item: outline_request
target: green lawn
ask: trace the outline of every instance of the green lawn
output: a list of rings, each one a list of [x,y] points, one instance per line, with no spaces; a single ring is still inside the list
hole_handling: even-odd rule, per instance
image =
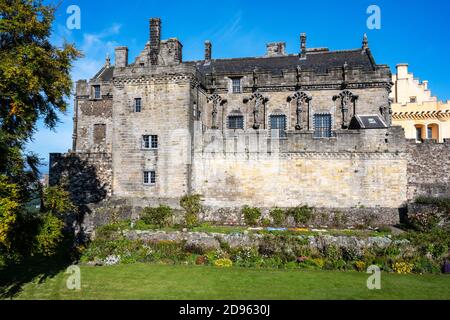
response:
[[[338,299],[450,299],[450,277],[434,275],[409,275],[381,274],[382,290],[367,290],[366,283],[368,274],[353,272],[281,270],[231,268],[225,269],[201,266],[176,266],[145,264],[133,264],[108,267],[81,267],[81,278],[82,290],[78,292],[66,290],[66,280],[68,276],[62,271],[42,281],[35,280],[22,285],[13,298],[20,299],[214,299]]]

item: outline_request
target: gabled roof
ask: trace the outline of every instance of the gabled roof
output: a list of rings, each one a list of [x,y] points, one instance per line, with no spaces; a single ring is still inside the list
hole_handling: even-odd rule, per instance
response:
[[[93,80],[107,81],[111,81],[113,77],[114,67],[115,66],[109,66],[111,67],[104,66],[93,78]]]

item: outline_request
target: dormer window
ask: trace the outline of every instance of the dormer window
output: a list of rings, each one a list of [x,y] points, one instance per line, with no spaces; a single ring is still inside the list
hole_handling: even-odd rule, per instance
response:
[[[94,99],[101,99],[101,89],[100,85],[94,85],[93,87]]]
[[[238,94],[241,93],[241,78],[232,78],[232,91],[234,94]]]

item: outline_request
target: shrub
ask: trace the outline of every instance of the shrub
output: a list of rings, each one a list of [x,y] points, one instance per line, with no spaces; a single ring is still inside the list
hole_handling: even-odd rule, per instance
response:
[[[270,227],[271,225],[271,220],[267,218],[261,220],[261,225],[264,227]]]
[[[56,186],[48,187],[44,189],[43,194],[43,200],[44,210],[48,211],[55,215],[62,215],[76,212],[76,206],[72,202],[70,198],[70,194],[61,184]]]
[[[293,217],[296,224],[299,225],[304,225],[310,222],[313,217],[313,209],[307,206],[298,206],[300,207],[292,208],[288,209],[287,214],[288,215]]]
[[[399,274],[407,274],[411,273],[414,267],[414,265],[410,263],[402,262],[395,262],[392,266],[393,271]]]
[[[249,207],[250,206],[245,206],[242,208],[242,212],[246,224],[252,226],[256,226],[260,217],[261,217],[261,212],[259,208]]]
[[[202,204],[201,206],[202,196],[197,194],[195,195],[187,195],[183,197],[180,201],[180,205],[185,211],[185,223],[187,227],[191,228],[197,226],[199,222],[199,215],[202,210]]]
[[[217,267],[227,268],[232,267],[233,263],[230,259],[225,258],[223,259],[219,259],[215,261],[214,260],[214,265]]]
[[[206,265],[208,262],[208,258],[205,256],[197,256],[195,262],[196,265]]]
[[[437,227],[440,221],[439,214],[436,209],[429,209],[424,212],[413,213],[408,215],[408,222],[411,227],[417,231],[426,232],[430,231]]]
[[[334,227],[341,228],[345,227],[346,223],[347,225],[348,220],[344,213],[338,211],[336,212],[335,212],[332,219],[332,223]]]
[[[270,215],[273,221],[274,226],[279,227],[283,225],[284,225],[286,218],[286,212],[283,210],[279,208],[275,208],[270,211]]]
[[[62,229],[64,225],[62,221],[58,218],[51,214],[45,214],[38,220],[39,222],[38,232],[35,241],[34,252],[46,256],[50,256],[56,253],[56,249],[62,240],[63,238]]]
[[[155,225],[161,228],[164,227],[169,226],[171,222],[172,214],[172,210],[169,206],[160,205],[159,207],[155,208],[148,207],[144,208],[144,209],[141,215],[141,220],[148,225]]]
[[[262,260],[256,249],[252,248],[240,248],[238,249],[232,250],[231,256],[231,260],[235,263],[235,265],[242,267],[256,267],[261,265],[262,264]]]
[[[420,257],[414,261],[414,271],[417,273],[432,273],[436,274],[440,273],[440,265],[425,257]]]
[[[360,272],[364,272],[366,269],[366,263],[363,261],[355,261],[354,265],[355,265],[356,270]]]

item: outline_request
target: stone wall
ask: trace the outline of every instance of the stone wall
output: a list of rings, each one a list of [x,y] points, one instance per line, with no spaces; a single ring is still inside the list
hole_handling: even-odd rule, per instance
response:
[[[56,185],[62,182],[67,183],[74,203],[80,207],[85,207],[91,204],[100,202],[110,196],[112,192],[111,186],[112,176],[111,155],[106,153],[72,153],[68,154],[50,154],[50,166],[49,185]]]
[[[408,155],[407,174],[408,181],[407,192],[407,196],[408,200],[413,200],[419,196],[444,197],[450,197],[450,141],[441,144],[426,139],[423,143],[417,143],[413,140],[409,140],[407,146]]]

